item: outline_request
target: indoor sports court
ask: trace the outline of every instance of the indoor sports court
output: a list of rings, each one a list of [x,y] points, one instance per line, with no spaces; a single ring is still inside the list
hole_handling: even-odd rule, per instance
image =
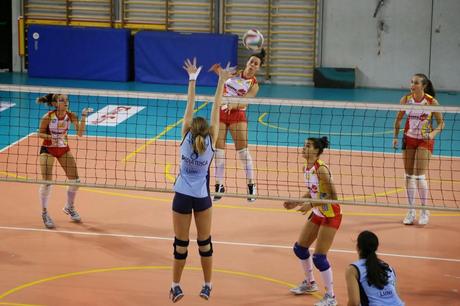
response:
[[[357,236],[366,229],[375,233],[379,238],[378,257],[395,269],[398,296],[407,305],[460,305],[460,175],[459,102],[460,91],[453,75],[449,81],[437,74],[441,66],[448,77],[456,64],[446,69],[445,62],[431,59],[428,71],[418,61],[397,63],[401,76],[385,79],[385,75],[396,74],[391,64],[380,74],[354,56],[342,62],[332,60],[330,37],[335,20],[353,16],[347,8],[336,18],[332,10],[343,8],[339,1],[158,1],[168,7],[170,20],[155,19],[163,7],[156,2],[123,0],[86,2],[82,1],[26,0],[7,9],[20,12],[24,42],[14,35],[13,52],[25,53],[12,61],[11,72],[0,73],[0,189],[2,194],[0,221],[0,305],[314,305],[322,300],[326,290],[319,270],[313,267],[319,290],[309,294],[295,295],[289,292],[306,278],[293,247],[308,217],[295,209],[285,210],[284,201],[305,201],[307,164],[302,152],[308,138],[328,137],[329,145],[321,156],[332,176],[338,200],[318,200],[320,204],[339,203],[343,217],[327,255],[333,274],[333,286],[337,305],[347,305],[349,296],[345,276],[348,266],[358,259]],[[182,130],[187,103],[187,73],[182,66],[185,59],[195,56],[203,69],[197,80],[194,116],[211,117],[217,76],[207,71],[212,63],[229,61],[244,68],[254,49],[245,42],[248,28],[264,34],[263,47],[270,50],[256,77],[260,88],[256,98],[224,97],[226,105],[245,103],[248,150],[252,156],[256,194],[248,195],[247,173],[229,132],[226,139],[223,199],[212,203],[212,295],[205,300],[200,296],[203,278],[195,224],[192,220],[186,264],[180,283],[184,296],[175,303],[168,296],[172,280],[174,229],[171,209],[175,183],[181,171]],[[393,145],[397,113],[410,114],[414,106],[398,104],[401,98],[411,93],[411,79],[418,71],[430,75],[440,105],[423,106],[426,112],[442,114],[443,128],[435,138],[433,151],[425,175],[429,190],[425,205],[415,194],[415,205],[410,204],[402,146],[406,117],[399,128],[397,149]],[[79,181],[69,179],[60,160],[54,161],[51,181],[44,180],[41,165],[43,141],[41,123],[54,106],[36,103],[37,99],[51,93],[68,96],[67,108],[85,122],[84,135],[80,137],[72,125],[68,131],[68,146],[75,159]],[[377,18],[361,23],[373,25],[376,19],[390,23],[395,10],[409,12],[409,0],[404,4],[387,1],[348,3],[361,18]],[[455,1],[440,3],[434,0],[418,5],[431,10],[433,26],[439,14],[459,7]],[[375,46],[382,54],[367,55],[368,61],[393,58],[385,48],[392,35],[382,30]],[[82,220],[75,223],[64,211],[71,186],[78,187],[74,204]],[[47,211],[55,226],[47,229],[42,218],[41,187],[51,185]],[[292,44],[294,34],[312,30],[320,42],[309,46]],[[96,45],[90,56],[94,63],[82,66],[89,41],[107,43],[110,52]],[[209,169],[210,196],[215,195],[215,159]],[[409,210],[415,208],[417,219],[411,226],[403,224]],[[418,223],[422,211],[430,211],[428,224]],[[312,75],[322,72],[326,89]],[[63,52],[52,51],[56,42],[60,42]],[[303,20],[304,13],[320,21]],[[348,66],[345,70],[334,70],[329,66]],[[440,125],[433,116],[432,131]],[[222,47],[219,55],[207,50]],[[83,120],[83,109],[91,109]]]

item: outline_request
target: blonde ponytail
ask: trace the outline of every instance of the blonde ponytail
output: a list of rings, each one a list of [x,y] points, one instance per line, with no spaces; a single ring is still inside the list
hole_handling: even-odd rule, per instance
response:
[[[203,136],[199,135],[196,135],[193,144],[193,148],[195,152],[196,152],[200,155],[204,152],[206,148],[205,144],[205,140]]]
[[[193,147],[194,151],[200,155],[205,152],[206,148],[205,137],[210,134],[209,133],[209,126],[205,118],[199,117],[195,117],[192,121],[190,129],[193,139]]]

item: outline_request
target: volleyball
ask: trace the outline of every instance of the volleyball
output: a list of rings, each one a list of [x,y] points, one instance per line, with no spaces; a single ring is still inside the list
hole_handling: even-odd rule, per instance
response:
[[[248,50],[257,52],[261,49],[264,41],[264,38],[261,32],[256,29],[250,29],[244,34],[243,39],[243,44]]]

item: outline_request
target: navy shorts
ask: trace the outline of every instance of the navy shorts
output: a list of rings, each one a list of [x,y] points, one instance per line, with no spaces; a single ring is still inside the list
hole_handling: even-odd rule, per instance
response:
[[[210,196],[202,198],[198,198],[176,192],[173,200],[172,209],[176,212],[182,214],[191,214],[193,211],[198,212],[203,211],[212,207],[212,202]]]

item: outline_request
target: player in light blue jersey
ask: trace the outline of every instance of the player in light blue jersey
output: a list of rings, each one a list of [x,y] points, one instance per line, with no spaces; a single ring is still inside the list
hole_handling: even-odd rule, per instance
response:
[[[348,292],[348,306],[403,306],[404,304],[397,294],[396,285],[396,276],[394,270],[386,263],[378,258],[376,252],[379,244],[377,236],[372,232],[368,231],[364,231],[359,234],[357,244],[357,248],[360,259],[349,266],[346,272],[346,280]]]
[[[170,299],[174,302],[179,301],[184,295],[179,283],[185,265],[188,252],[190,226],[193,212],[197,229],[197,240],[204,277],[204,282],[199,295],[205,299],[209,299],[212,287],[211,281],[212,273],[212,256],[213,252],[211,236],[212,203],[209,190],[209,168],[214,155],[214,148],[219,130],[219,114],[225,81],[234,75],[234,68],[227,65],[226,69],[219,70],[219,79],[215,95],[215,100],[212,108],[210,124],[202,117],[193,117],[195,101],[195,84],[202,67],[197,68],[195,57],[192,62],[187,58],[183,68],[189,73],[188,100],[183,120],[182,133],[182,141],[180,145],[180,163],[179,172],[174,187],[175,194],[172,206],[174,231],[175,235],[174,244],[173,282],[170,291]]]

